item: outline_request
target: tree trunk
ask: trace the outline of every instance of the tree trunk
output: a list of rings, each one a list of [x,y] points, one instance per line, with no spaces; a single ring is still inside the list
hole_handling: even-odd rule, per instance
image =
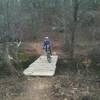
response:
[[[71,35],[71,45],[70,56],[72,60],[74,58],[74,54],[75,42],[75,31],[73,31]]]
[[[70,27],[72,27],[71,30],[71,34],[72,32],[71,37],[71,47],[70,56],[72,60],[74,58],[74,54],[75,44],[75,34],[77,26],[78,16],[79,3],[78,0],[74,0],[73,3],[74,3],[73,8],[73,23],[71,24],[74,24]]]

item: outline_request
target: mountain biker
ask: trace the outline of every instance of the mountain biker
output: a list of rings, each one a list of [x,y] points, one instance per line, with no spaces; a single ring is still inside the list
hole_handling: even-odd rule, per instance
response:
[[[44,37],[43,45],[43,49],[45,49],[46,53],[49,48],[50,54],[51,56],[52,54],[52,44],[49,38],[50,37]]]

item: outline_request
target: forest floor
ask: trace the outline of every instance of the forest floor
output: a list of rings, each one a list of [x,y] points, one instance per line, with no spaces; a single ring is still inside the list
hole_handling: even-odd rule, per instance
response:
[[[3,100],[100,100],[100,80],[94,76],[94,75],[90,73],[86,75],[86,73],[76,73],[72,71],[69,72],[69,71],[67,68],[64,73],[64,71],[59,69],[61,73],[57,73],[56,71],[56,75],[52,77],[26,77],[22,79],[14,80],[12,76],[12,78],[5,79],[6,82],[2,83],[0,83],[0,99]],[[86,99],[83,99],[84,98]]]
[[[5,77],[1,79],[0,80],[0,100],[100,100],[100,80],[99,76],[97,76],[94,72],[94,70],[92,70],[88,72],[85,68],[83,69],[79,68],[81,69],[77,70],[67,65],[66,63],[64,64],[62,60],[59,59],[57,66],[57,68],[55,76],[51,77],[31,77],[23,76],[20,78],[18,78],[14,76]],[[38,54],[41,54],[41,49],[39,49],[34,51],[34,47],[33,45],[33,49],[29,50],[29,49],[27,50],[29,53],[33,51],[36,52],[38,52]],[[42,47],[38,44],[39,45],[35,45],[35,49],[37,47],[41,48]],[[31,43],[30,46],[32,46]],[[59,51],[58,52],[59,54]]]

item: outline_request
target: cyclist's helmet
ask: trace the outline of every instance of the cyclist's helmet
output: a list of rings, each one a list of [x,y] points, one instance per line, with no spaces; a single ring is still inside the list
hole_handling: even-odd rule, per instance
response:
[[[45,40],[49,40],[49,37],[44,37]]]
[[[49,39],[49,37],[44,37],[45,39]]]

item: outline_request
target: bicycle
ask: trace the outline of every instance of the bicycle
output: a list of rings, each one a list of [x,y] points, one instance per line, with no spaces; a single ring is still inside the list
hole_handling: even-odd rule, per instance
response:
[[[51,62],[51,53],[49,48],[47,48],[46,52],[47,60],[50,64]]]

